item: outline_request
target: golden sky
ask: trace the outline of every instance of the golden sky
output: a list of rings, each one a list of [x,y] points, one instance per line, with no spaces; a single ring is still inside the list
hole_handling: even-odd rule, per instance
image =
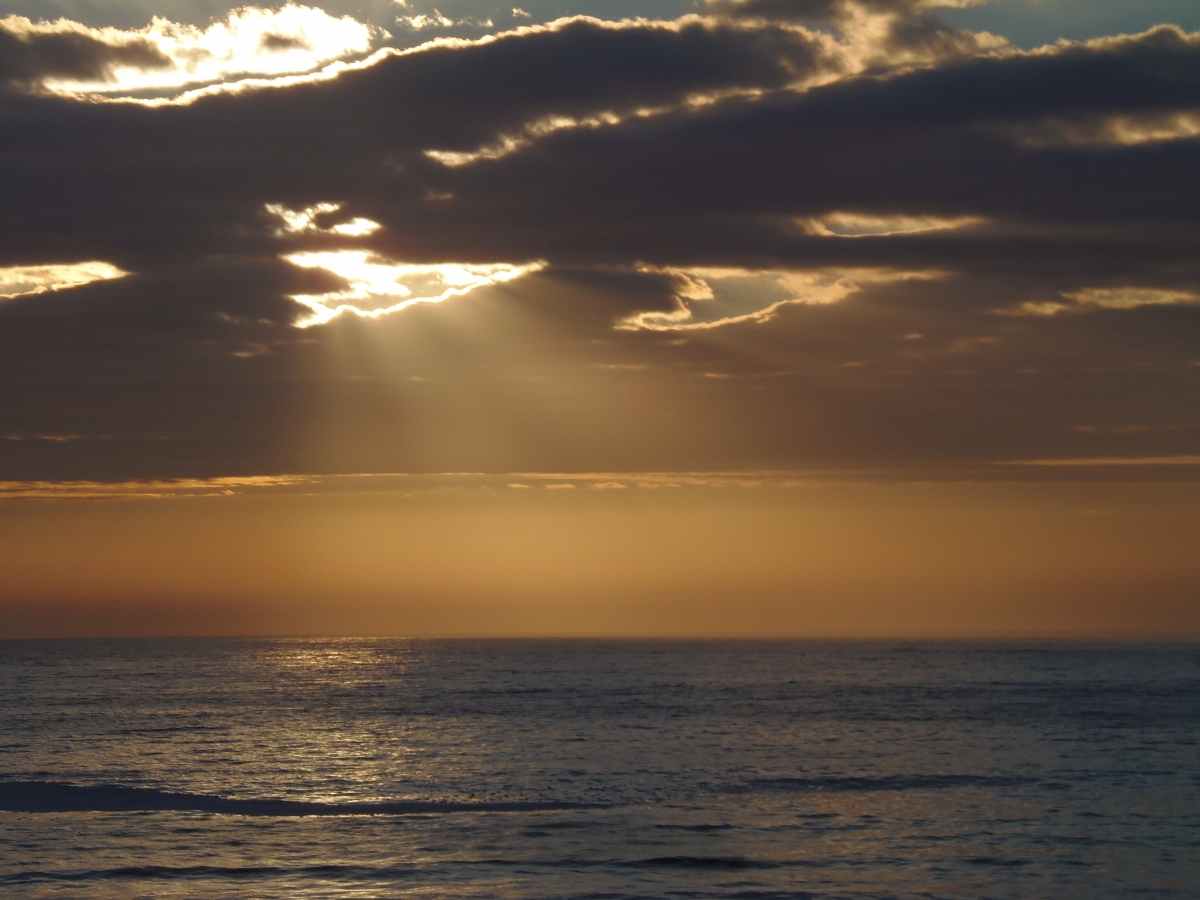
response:
[[[235,480],[170,485],[73,485],[54,496],[0,500],[0,621],[8,634],[301,634],[925,637],[1023,636],[1181,637],[1200,630],[1195,594],[1200,564],[1194,551],[1200,488],[1191,483],[875,483],[773,474],[606,474],[585,476],[360,476],[249,484]]]

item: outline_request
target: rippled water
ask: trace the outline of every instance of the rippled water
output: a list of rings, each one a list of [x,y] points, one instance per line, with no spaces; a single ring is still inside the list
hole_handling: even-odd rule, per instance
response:
[[[0,895],[16,897],[830,897],[1195,898],[1200,873],[1200,647],[969,646],[754,642],[637,642],[305,640],[0,642]]]

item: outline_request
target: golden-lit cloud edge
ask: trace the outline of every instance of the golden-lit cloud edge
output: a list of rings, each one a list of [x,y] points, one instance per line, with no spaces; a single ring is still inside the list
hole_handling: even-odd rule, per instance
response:
[[[111,482],[79,480],[63,481],[0,481],[0,500],[148,500],[224,497],[261,493],[408,495],[414,493],[429,493],[530,490],[559,491],[569,489],[608,491],[625,489],[734,488],[795,487],[819,481],[811,475],[794,472],[767,471],[755,472],[529,473],[407,473],[317,474],[138,480]]]
[[[822,61],[783,89],[801,93],[818,86],[860,77],[886,78],[958,59],[1032,57],[1069,53],[1077,49],[1108,50],[1155,32],[1188,43],[1200,43],[1200,33],[1189,34],[1174,25],[1160,25],[1139,35],[1121,35],[1076,42],[1066,40],[1024,51],[987,32],[954,32],[954,42],[897,46],[891,31],[899,11],[849,2],[829,31],[760,16],[730,17],[727,13],[749,3],[708,3],[709,14],[692,13],[669,21],[630,17],[612,21],[578,14],[543,23],[522,25],[472,38],[439,37],[410,48],[383,47],[360,58],[389,33],[348,16],[334,18],[322,10],[288,3],[278,8],[242,7],[203,30],[157,17],[143,29],[92,28],[66,19],[38,23],[17,15],[0,19],[0,27],[22,41],[48,35],[73,35],[115,52],[100,76],[89,79],[44,76],[39,89],[85,102],[142,104],[148,106],[187,105],[216,94],[281,88],[336,79],[347,72],[370,68],[391,57],[478,46],[563,30],[580,23],[607,30],[652,29],[678,32],[688,27],[792,31],[818,50]],[[1099,114],[1070,120],[1050,119],[1012,126],[1012,138],[1031,146],[1120,146],[1193,139],[1200,135],[1200,108],[1158,110],[1142,116]],[[737,97],[752,101],[765,94],[761,88],[737,88],[688,95],[674,104],[628,110],[602,109],[585,116],[545,115],[492,138],[472,151],[426,148],[425,156],[452,169],[520,152],[553,133],[570,129],[598,129],[711,105]],[[904,233],[972,224],[967,220],[924,227],[908,221],[891,230],[858,230],[816,220],[807,224],[810,233],[841,237]],[[973,4],[976,0],[933,0],[912,5],[916,11]],[[462,25],[440,16],[420,18],[420,27]]]
[[[1109,288],[1092,288],[1060,294],[1065,302],[1051,301],[1025,302],[1016,307],[996,310],[1002,314],[1023,316],[1055,316],[1061,314],[1076,314],[1104,310],[1129,310],[1151,306],[1200,305],[1200,295],[1194,292],[1130,286]]]
[[[310,295],[289,295],[291,299],[310,310],[308,315],[293,324],[300,329],[328,323],[339,316],[350,314],[360,318],[375,319],[396,313],[418,303],[439,303],[451,298],[464,296],[482,287],[509,282],[545,268],[544,260],[521,264],[499,263],[481,264],[461,263],[409,264],[392,261],[367,250],[341,250],[301,252],[284,255],[283,260],[302,268],[319,268],[338,276],[348,283],[348,287],[342,290]]]
[[[436,8],[430,13],[423,13],[408,15],[400,15],[395,18],[395,23],[414,31],[422,31],[428,29],[462,27],[483,29],[495,27],[492,18],[483,19],[473,16],[468,16],[456,20],[446,16]],[[517,9],[513,9],[513,18],[529,17],[529,14]],[[402,9],[408,9],[407,0],[393,0],[394,4]]]
[[[96,500],[145,499],[229,496],[253,489],[276,488],[317,483],[319,476],[262,476],[224,477],[205,479],[195,478],[109,482],[79,480],[61,481],[0,481],[0,500],[57,499]]]
[[[78,263],[61,263],[6,267],[0,267],[0,300],[7,300],[32,295],[78,287],[98,281],[117,279],[127,277],[129,273],[107,262],[92,260]]]
[[[945,277],[945,273],[936,270],[900,271],[887,268],[819,269],[756,269],[697,267],[688,268],[641,265],[636,268],[640,273],[668,275],[675,280],[675,308],[667,312],[655,311],[637,313],[616,322],[615,329],[627,331],[698,331],[745,323],[764,323],[772,320],[783,307],[794,305],[822,306],[837,303],[869,284],[881,284],[914,280],[931,280]],[[727,308],[722,302],[722,286],[730,284],[768,285],[791,296],[742,313],[722,314]]]
[[[478,288],[505,283],[544,269],[548,263],[542,260],[520,263],[475,263],[451,262],[412,264],[390,259],[370,250],[357,249],[296,252],[282,255],[284,261],[303,269],[319,269],[336,276],[346,284],[345,288],[318,294],[295,294],[288,297],[310,311],[293,325],[301,329],[325,324],[343,315],[374,319],[393,314],[419,303],[439,303],[451,298],[464,296]],[[325,201],[297,210],[278,204],[265,204],[265,211],[281,221],[274,234],[279,237],[321,235],[348,238],[367,237],[382,229],[381,223],[361,217],[341,222],[331,221],[345,204]]]
[[[633,267],[639,274],[666,275],[676,283],[674,310],[639,312],[613,323],[617,330],[683,331],[711,329],[743,322],[768,322],[787,305],[830,305],[861,289],[862,285],[943,278],[946,273],[935,271],[899,271],[887,268],[764,269],[654,266],[642,263]],[[546,260],[480,263],[449,262],[414,264],[390,259],[364,248],[293,252],[280,257],[296,267],[322,270],[344,280],[346,288],[319,294],[295,294],[288,297],[310,311],[294,324],[301,329],[326,324],[344,314],[373,319],[399,312],[417,303],[439,303],[484,287],[509,282],[546,269]],[[950,218],[897,216],[885,217],[837,212],[798,223],[809,234],[829,238],[886,237],[955,230],[987,222],[981,217]],[[366,237],[382,229],[382,224],[361,217],[342,222],[333,221],[344,203],[325,201],[296,211],[281,204],[266,203],[264,211],[280,220],[275,235],[286,238],[310,235]],[[785,299],[758,302],[752,310],[730,313],[723,303],[725,285],[731,284],[789,294]]]
[[[1101,457],[1059,458],[999,461],[995,465],[1041,467],[1095,467],[1196,466],[1200,465],[1200,454],[1180,454],[1168,456],[1122,457]]]
[[[630,472],[399,473],[303,474],[136,480],[109,482],[85,480],[0,481],[0,501],[98,501],[177,500],[264,495],[316,496],[373,495],[402,499],[422,495],[475,495],[483,492],[570,495],[597,492],[715,490],[794,490],[829,484],[964,483],[1011,481],[1015,469],[1088,470],[1154,468],[1170,470],[1200,466],[1200,455],[1185,454],[1172,456],[999,460],[960,470],[931,472],[896,470],[805,470]]]
[[[645,18],[602,19],[586,15],[565,16],[547,23],[524,25],[474,38],[439,37],[409,48],[383,47],[358,60],[348,58],[368,51],[372,42],[388,33],[349,17],[334,19],[320,10],[288,4],[278,10],[244,7],[230,15],[250,16],[260,41],[272,34],[268,23],[287,10],[298,50],[308,42],[304,19],[312,15],[352,30],[340,44],[321,48],[324,55],[310,55],[303,65],[300,61],[271,70],[259,47],[244,58],[231,54],[225,76],[251,76],[233,78],[210,75],[194,67],[191,75],[171,65],[172,52],[184,58],[204,50],[169,46],[160,55],[179,81],[176,87],[196,86],[170,96],[134,96],[139,91],[164,90],[169,86],[156,83],[156,78],[146,75],[141,82],[126,74],[127,86],[115,75],[131,67],[115,64],[109,78],[88,82],[43,79],[41,89],[87,103],[130,103],[158,108],[158,106],[187,106],[206,96],[292,86],[334,80],[344,73],[370,68],[391,57],[411,56],[441,49],[465,49],[534,35],[555,33],[581,23],[608,31],[659,29],[660,31],[679,32],[695,25],[752,31],[761,26],[751,23],[731,23],[714,17],[689,14],[673,20],[654,20]],[[33,22],[23,17],[0,19],[0,27],[21,36],[62,31],[83,34],[103,46],[122,47],[135,42],[149,42],[153,53],[159,31],[167,35],[196,33],[191,40],[202,42],[209,33],[156,17],[151,25],[139,30],[94,29],[63,18],[54,22]],[[805,35],[831,53],[837,54],[841,45],[829,34],[774,22],[774,27]],[[570,120],[576,126],[624,121],[601,113],[598,120]],[[683,105],[706,105],[721,97],[692,96]],[[209,27],[221,34],[229,32],[233,18]],[[540,136],[558,128],[532,128],[531,135]],[[164,67],[162,62],[146,64],[145,73]],[[284,44],[293,43],[289,33],[279,35]],[[835,80],[841,67],[822,80]],[[676,106],[648,112],[666,112],[680,107]],[[165,82],[169,76],[159,74],[157,82]],[[494,158],[485,152],[479,158]]]
[[[144,91],[171,91],[197,84],[227,81],[231,76],[248,75],[276,76],[310,72],[338,59],[367,52],[375,41],[388,33],[349,16],[333,17],[321,9],[289,2],[277,8],[239,7],[205,28],[177,23],[156,15],[144,28],[123,30],[112,27],[93,28],[64,18],[37,22],[14,14],[0,20],[0,29],[30,47],[42,39],[59,38],[111,51],[88,78],[50,71],[41,81],[43,91],[82,99],[98,95],[126,95]]]
[[[1111,147],[1170,142],[1200,137],[1200,109],[1174,109],[1151,112],[1140,116],[1101,114],[1066,121],[1055,119],[1006,126],[1018,142],[1029,147],[1076,146]],[[551,115],[532,120],[514,131],[503,133],[472,151],[425,150],[425,156],[451,169],[496,160],[526,149],[546,137],[565,130],[593,130],[705,107],[733,99],[757,100],[769,93],[759,88],[732,88],[721,91],[691,94],[677,103],[626,111],[604,110],[582,117]],[[798,78],[785,89],[796,94],[839,81],[862,77],[882,78],[903,74],[947,61],[938,55],[922,57],[902,53],[888,58],[883,49],[886,35],[868,24],[842,33],[841,40],[826,33],[772,20],[772,27],[792,30],[819,45],[829,62],[804,78]],[[831,216],[800,223],[813,235],[850,237],[870,235],[902,234],[979,224],[984,220],[973,217],[943,220],[896,217],[889,219],[835,212]],[[1161,25],[1141,33],[1077,42],[1064,40],[1032,50],[1019,50],[997,36],[986,33],[972,34],[980,40],[971,57],[1017,58],[1062,54],[1079,48],[1104,50],[1159,32],[1170,32],[1185,42],[1200,43],[1200,32],[1190,34],[1173,25]],[[677,31],[679,24],[729,22],[691,14],[666,23],[639,19],[611,22],[583,17],[564,18],[541,26],[528,26],[456,44],[484,43],[540,30],[551,31],[582,20],[603,27],[674,27]],[[893,223],[891,230],[881,230],[878,224],[855,231],[857,225],[874,219],[875,223]],[[763,27],[767,20],[753,19],[740,21],[740,27]],[[403,53],[422,52],[442,43],[434,41]],[[860,220],[844,227],[838,217]]]

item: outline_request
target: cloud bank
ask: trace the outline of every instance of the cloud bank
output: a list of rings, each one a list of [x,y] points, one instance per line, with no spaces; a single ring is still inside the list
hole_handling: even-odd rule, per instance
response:
[[[376,39],[367,26],[311,9],[244,10],[204,31],[158,23],[134,33],[9,18],[0,22],[0,268],[15,285],[0,306],[0,420],[9,434],[164,435],[169,441],[3,442],[0,463],[13,480],[239,476],[308,471],[667,471],[859,467],[864,471],[960,473],[1007,460],[1168,459],[1195,455],[1200,277],[1200,36],[1173,28],[1025,51],[944,25],[933,2],[744,2],[667,22],[576,17],[469,40],[445,39],[364,57]],[[83,260],[124,277],[51,284],[25,275]],[[97,101],[143,90],[158,90],[154,105]]]

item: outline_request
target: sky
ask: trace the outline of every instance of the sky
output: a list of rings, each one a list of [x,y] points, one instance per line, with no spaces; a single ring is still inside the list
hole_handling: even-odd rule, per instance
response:
[[[602,3],[351,0],[241,8],[206,0],[0,0],[0,636],[279,634],[1197,638],[1200,626],[1200,7],[1190,0],[654,0]]]

